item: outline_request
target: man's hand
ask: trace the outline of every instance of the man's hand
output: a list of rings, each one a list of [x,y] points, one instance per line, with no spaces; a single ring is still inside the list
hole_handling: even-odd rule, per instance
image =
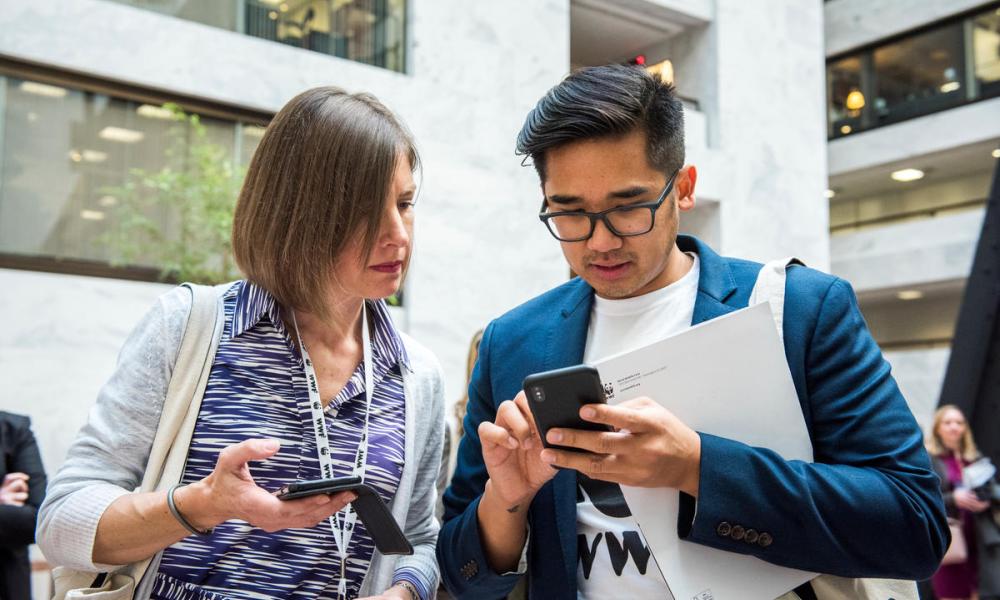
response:
[[[591,404],[580,408],[580,416],[587,421],[610,425],[615,428],[615,432],[596,432],[568,429],[550,429],[546,436],[550,443],[584,449],[585,453],[548,449],[541,453],[541,459],[549,464],[574,469],[593,478],[638,487],[665,487],[678,489],[696,497],[698,493],[701,450],[700,436],[668,410],[649,398],[641,397],[617,405]]]
[[[478,432],[482,445],[484,462],[489,474],[491,491],[505,504],[505,508],[512,512],[525,508],[540,488],[556,474],[556,470],[541,460],[540,453],[543,447],[523,391],[520,391],[514,399],[503,402],[498,409],[495,422],[491,423],[485,421],[480,424]]]
[[[979,499],[973,491],[963,488],[954,490],[954,496],[955,504],[960,508],[975,513],[979,513],[984,511],[990,507],[990,503]]]
[[[28,497],[29,488],[28,483],[29,477],[27,474],[19,472],[13,472],[5,475],[0,491],[0,505],[23,506]]]

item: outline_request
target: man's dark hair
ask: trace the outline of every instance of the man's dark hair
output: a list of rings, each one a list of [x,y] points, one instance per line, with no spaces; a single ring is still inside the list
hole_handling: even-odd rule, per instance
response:
[[[545,159],[547,150],[569,143],[589,139],[623,136],[639,128],[647,135],[647,157],[650,165],[668,175],[683,166],[685,157],[684,144],[683,107],[672,84],[663,84],[658,75],[652,75],[640,67],[624,65],[609,65],[578,69],[549,91],[528,115],[517,139],[516,154],[530,156],[541,180],[545,181]]]

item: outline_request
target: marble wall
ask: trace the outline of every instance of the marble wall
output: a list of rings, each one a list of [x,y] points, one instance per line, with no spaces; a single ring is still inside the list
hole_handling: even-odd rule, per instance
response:
[[[762,261],[789,255],[800,257],[806,264],[822,270],[829,269],[828,214],[824,195],[826,180],[823,37],[822,8],[815,2],[756,0],[719,0],[716,5],[717,141],[724,154],[723,162],[705,170],[705,175],[723,178],[729,183],[729,191],[720,203],[722,250]]]
[[[933,420],[933,414],[936,409],[951,350],[944,348],[885,352],[885,358],[892,366],[892,372],[902,393],[922,430],[926,432]]]
[[[941,281],[964,279],[970,272],[986,209],[974,209],[959,213],[886,225],[881,227],[864,229],[856,232],[838,234],[831,237],[832,273],[850,281],[858,292],[920,285]]]
[[[894,163],[1000,138],[1000,97],[976,102],[968,105],[836,139],[829,143],[829,173],[831,177],[875,166]]]
[[[724,253],[764,261],[793,254],[819,270],[829,270],[828,211],[823,194],[826,187],[825,84],[823,49],[822,6],[812,2],[749,0],[716,0],[712,24],[687,28],[684,32],[648,50],[648,55],[669,57],[673,64],[679,95],[695,100],[705,121],[705,145],[688,148],[687,161],[698,168],[697,197],[708,201],[708,210],[691,221],[691,228],[716,235],[718,248]]]
[[[51,473],[61,464],[76,433],[85,420],[98,391],[113,370],[119,349],[133,326],[153,304],[157,297],[172,287],[168,285],[78,276],[0,269],[0,313],[9,316],[0,338],[0,409],[30,415],[45,467]]]

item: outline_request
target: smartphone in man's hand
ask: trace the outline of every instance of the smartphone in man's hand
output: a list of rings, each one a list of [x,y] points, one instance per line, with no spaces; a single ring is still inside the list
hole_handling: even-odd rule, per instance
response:
[[[567,447],[549,443],[546,439],[546,434],[550,428],[576,429],[594,431],[611,431],[610,426],[586,421],[579,416],[580,409],[587,404],[606,403],[604,391],[598,372],[595,368],[585,365],[569,367],[533,374],[524,379],[523,388],[544,447],[580,452],[577,448]]]

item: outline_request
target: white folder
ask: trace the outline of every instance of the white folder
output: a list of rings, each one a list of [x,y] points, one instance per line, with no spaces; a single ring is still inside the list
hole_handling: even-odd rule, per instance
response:
[[[654,399],[695,430],[773,450],[786,459],[813,460],[812,447],[797,395],[767,302],[725,315],[643,348],[614,356],[595,363],[612,405],[644,395]],[[812,573],[776,566],[754,557],[716,549],[680,539],[677,534],[679,491],[671,489],[622,486],[623,494],[659,568],[676,600],[772,600],[816,576]],[[767,523],[740,523],[738,511],[731,516],[731,523],[766,531]]]

